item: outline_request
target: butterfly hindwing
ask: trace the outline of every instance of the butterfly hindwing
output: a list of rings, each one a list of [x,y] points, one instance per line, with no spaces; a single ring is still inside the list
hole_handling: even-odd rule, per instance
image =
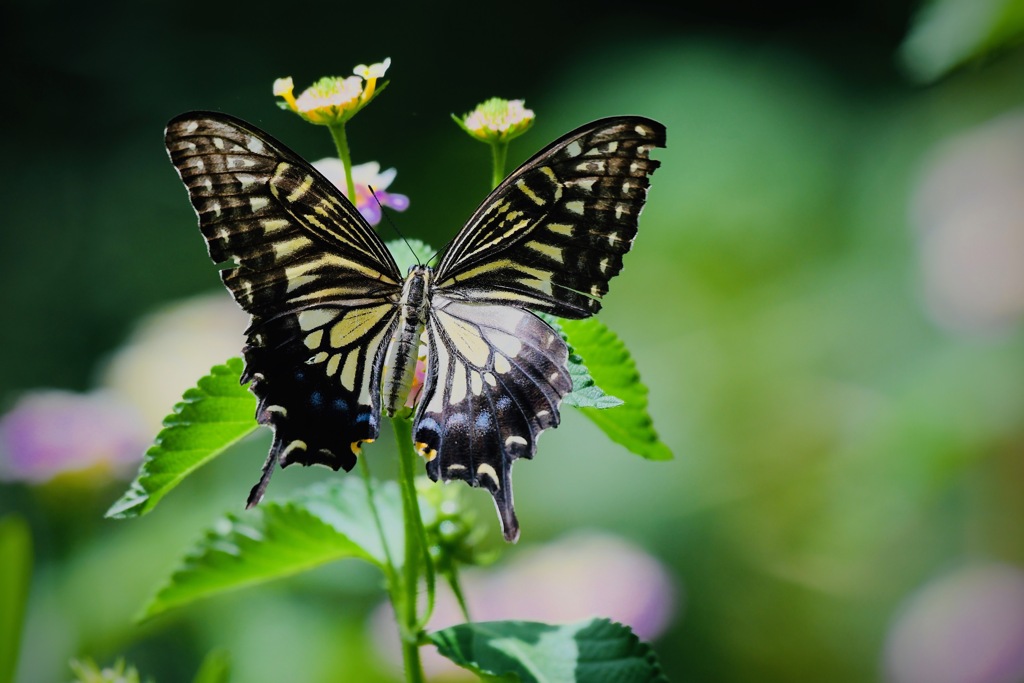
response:
[[[665,146],[665,129],[659,122],[639,117],[615,117],[592,122],[570,133],[548,146],[511,174],[487,198],[452,243],[439,265],[436,280],[439,291],[452,290],[473,301],[523,306],[569,318],[584,318],[599,311],[609,280],[622,269],[622,255],[630,249],[649,186],[649,178],[660,163],[648,157],[652,148]]]
[[[258,501],[276,464],[315,463],[351,470],[361,442],[375,439],[379,431],[380,399],[378,390],[384,351],[396,324],[401,277],[390,253],[351,203],[305,161],[271,136],[231,116],[194,111],[169,122],[165,138],[170,157],[188,190],[213,262],[233,265],[222,272],[222,278],[239,305],[253,315],[244,352],[246,368],[242,381],[250,381],[258,399],[257,420],[274,428],[275,436],[262,478],[249,497],[250,505]]]
[[[415,420],[413,432],[418,450],[427,458],[427,474],[433,479],[461,479],[489,490],[495,500],[506,538],[512,542],[518,535],[518,523],[514,512],[511,482],[511,462],[520,457],[533,458],[539,433],[559,423],[558,404],[573,385],[566,367],[568,350],[560,335],[533,313],[517,308],[459,302],[435,295],[427,323],[427,359],[426,378]]]

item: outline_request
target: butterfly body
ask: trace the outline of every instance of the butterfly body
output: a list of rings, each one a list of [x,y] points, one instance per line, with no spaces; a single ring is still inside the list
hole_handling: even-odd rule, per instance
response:
[[[413,382],[421,336],[427,321],[429,303],[429,289],[433,273],[431,267],[420,264],[411,268],[404,284],[399,304],[399,315],[398,332],[393,338],[385,360],[385,375],[382,391],[385,409],[389,417],[393,417],[404,406]]]
[[[422,344],[427,352],[423,383],[413,417],[413,438],[431,479],[459,479],[488,489],[495,501],[507,540],[519,536],[511,492],[511,464],[517,458],[533,458],[541,431],[558,425],[560,401],[572,388],[565,340],[533,311],[577,319],[595,314],[633,239],[655,162],[648,151],[665,145],[664,126],[642,117],[619,117],[592,122],[557,140],[516,170],[488,196],[444,253],[436,269],[418,264],[404,278],[386,247],[344,195],[300,157],[266,133],[230,115],[193,111],[169,122],[165,137],[170,158],[187,188],[213,262],[229,265],[220,274],[237,302],[251,314],[243,377],[258,398],[257,419],[274,430],[274,442],[248,505],[259,502],[275,467],[297,463],[351,470],[363,444],[378,437],[381,413],[393,416],[405,406]]]

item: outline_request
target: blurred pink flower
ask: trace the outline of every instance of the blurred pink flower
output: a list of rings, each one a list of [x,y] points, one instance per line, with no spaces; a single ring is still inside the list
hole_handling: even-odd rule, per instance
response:
[[[494,570],[470,569],[462,572],[462,584],[473,621],[524,620],[551,623],[569,623],[597,617],[606,617],[630,626],[642,640],[652,640],[663,632],[675,616],[678,601],[675,581],[657,559],[640,548],[617,536],[593,531],[575,533],[544,545],[527,548]],[[374,613],[372,630],[379,647],[397,667],[402,664],[391,605],[383,605]],[[465,622],[454,597],[439,584],[436,608],[428,627],[432,631]],[[432,651],[424,651],[424,664],[428,675],[452,679],[477,679]]]
[[[369,162],[352,166],[353,181],[357,198],[353,203],[370,225],[376,225],[382,220],[381,205],[399,211],[405,211],[410,204],[407,196],[385,191],[395,179],[398,171],[393,168],[381,171],[379,162]],[[343,193],[347,196],[344,166],[339,158],[324,158],[312,164]],[[373,187],[373,195],[369,190]]]
[[[1009,565],[987,564],[964,568],[926,584],[911,596],[893,622],[888,635],[884,666],[887,680],[893,683],[1019,683],[1024,680],[1024,570]]]
[[[102,384],[141,412],[151,440],[159,432],[163,418],[170,413],[185,391],[191,387],[214,366],[240,354],[244,341],[243,333],[250,317],[236,305],[225,290],[217,291],[171,303],[151,313],[139,321],[124,345],[109,358],[102,370]]]
[[[163,418],[170,413],[185,391],[214,366],[240,354],[247,317],[223,291],[175,303],[144,318],[123,347],[116,351],[105,364],[100,389],[86,394],[60,390],[28,391],[0,421],[0,479],[43,483],[60,474],[105,467],[118,476],[129,475],[157,434]]]
[[[25,394],[0,421],[0,480],[19,481],[38,483],[48,481],[58,475],[105,467],[119,474],[130,474],[152,437],[136,409],[110,392],[98,391],[84,394],[55,390],[38,390]]]
[[[926,306],[935,320],[947,328],[971,332],[997,332],[1024,319],[1024,147],[1024,112],[1018,111],[961,134],[944,143],[927,162],[911,200],[911,220],[919,239],[919,255]]]

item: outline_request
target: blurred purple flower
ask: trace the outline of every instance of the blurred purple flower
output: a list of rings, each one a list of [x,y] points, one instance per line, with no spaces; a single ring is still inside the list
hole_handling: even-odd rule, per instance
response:
[[[399,211],[405,211],[410,204],[407,196],[385,191],[395,179],[398,170],[392,168],[381,172],[379,162],[369,162],[352,166],[352,173],[356,196],[354,204],[370,225],[375,226],[382,220],[381,205]],[[343,193],[347,195],[344,167],[340,159],[334,158],[324,158],[312,164]],[[373,195],[369,190],[373,187]]]
[[[109,392],[98,391],[84,394],[55,390],[38,390],[24,395],[0,421],[0,480],[19,481],[38,483],[47,481],[58,475],[100,467],[127,472],[137,463],[151,436],[134,408]]]
[[[523,551],[496,570],[465,570],[461,581],[473,621],[523,620],[557,623],[575,622],[596,617],[606,617],[630,626],[644,640],[655,639],[669,625],[677,609],[676,583],[658,560],[640,548],[619,537],[600,532],[581,532]],[[372,630],[379,646],[396,666],[402,665],[391,606],[383,605],[374,613]],[[453,596],[439,585],[436,608],[427,630],[435,630],[465,622]],[[468,673],[432,651],[423,653],[428,675],[456,679]]]
[[[885,656],[886,679],[893,683],[1019,683],[1024,680],[1024,570],[1009,565],[989,564],[965,568],[928,583],[911,596],[895,619],[889,632]]]

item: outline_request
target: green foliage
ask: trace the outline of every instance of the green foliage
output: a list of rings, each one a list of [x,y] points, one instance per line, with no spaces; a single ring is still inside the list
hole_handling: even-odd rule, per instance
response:
[[[582,408],[589,407],[601,409],[615,407],[623,404],[622,400],[606,393],[594,380],[583,358],[577,351],[565,330],[565,321],[546,314],[540,314],[542,318],[557,331],[569,346],[568,368],[572,381],[572,391],[563,398],[563,404]]]
[[[25,610],[29,592],[32,570],[32,539],[27,523],[21,517],[12,515],[0,519],[0,594],[0,683],[9,683],[14,680],[20,645]]]
[[[163,496],[178,485],[185,477],[223,452],[230,446],[255,430],[258,426],[253,417],[256,405],[255,397],[239,381],[243,365],[241,359],[235,358],[211,369],[210,374],[200,379],[195,387],[185,392],[183,399],[166,418],[155,443],[147,452],[138,474],[126,493],[108,510],[105,516],[115,518],[137,517],[152,510]]]
[[[230,680],[231,666],[230,654],[223,650],[212,650],[204,659],[194,679],[194,683],[226,683]]]
[[[1024,0],[933,0],[922,8],[901,48],[902,61],[913,77],[922,82],[934,81],[960,66],[980,60],[996,52],[1024,41]]]
[[[383,568],[390,564],[401,567],[404,536],[400,493],[397,484],[390,482],[374,484],[371,499],[363,481],[355,478],[344,478],[311,487],[291,500],[280,502],[266,502],[242,515],[228,515],[188,553],[182,564],[144,609],[143,619],[205,597],[299,573],[330,562],[346,558],[361,558]],[[376,525],[378,519],[386,542],[386,548]]]
[[[72,660],[69,665],[76,677],[75,683],[140,683],[140,675],[135,667],[127,664],[123,659],[118,659],[114,666],[102,669],[91,660]],[[214,650],[205,657],[194,679],[194,683],[227,683],[230,678],[230,658],[227,652],[220,650]]]
[[[628,627],[602,618],[575,624],[557,626],[534,622],[505,621],[464,624],[441,630],[428,636],[440,653],[457,664],[482,676],[524,683],[644,683],[667,682],[654,653],[649,645],[639,640]]]
[[[118,660],[113,667],[100,669],[92,660],[72,660],[70,666],[76,677],[75,683],[140,683],[140,675],[134,666],[127,665],[123,660]]]
[[[624,404],[612,410],[599,410],[603,405],[579,402],[580,394],[574,393],[565,399],[578,407],[614,441],[636,454],[651,460],[672,460],[672,452],[659,438],[647,409],[647,388],[641,381],[634,361],[622,341],[595,317],[582,320],[561,320],[560,325],[571,341],[574,351],[583,357],[595,384],[617,396]]]

